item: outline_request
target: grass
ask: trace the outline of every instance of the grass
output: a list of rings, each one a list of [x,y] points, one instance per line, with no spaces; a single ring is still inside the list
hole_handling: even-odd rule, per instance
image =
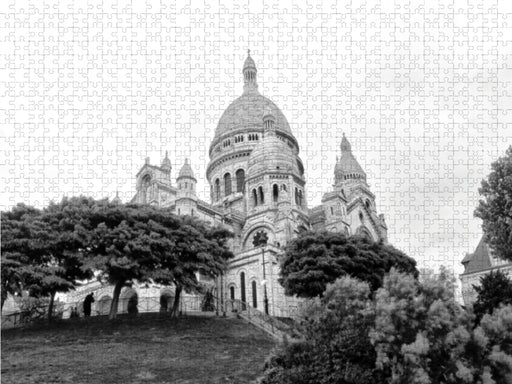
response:
[[[132,316],[122,316],[113,323],[102,317],[69,320],[47,326],[41,326],[28,329],[14,329],[2,331],[1,356],[2,383],[124,383],[128,384],[135,383],[248,383],[261,376],[264,360],[275,344],[273,340],[261,331],[238,319],[194,316],[171,319],[164,315],[154,314]]]

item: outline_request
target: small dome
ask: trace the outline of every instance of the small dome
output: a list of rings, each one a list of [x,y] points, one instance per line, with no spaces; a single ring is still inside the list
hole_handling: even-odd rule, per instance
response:
[[[185,159],[185,163],[184,164],[180,170],[179,174],[178,179],[186,177],[189,178],[196,180],[192,169],[189,163],[189,159]]]
[[[248,51],[248,56],[245,61],[243,67],[243,71],[245,71],[247,69],[253,69],[256,71],[257,71],[256,66],[254,61],[250,55],[250,51]]]
[[[353,175],[357,175],[366,180],[366,174],[363,169],[353,155],[351,150],[351,146],[349,142],[343,134],[343,138],[341,144],[341,151],[342,149],[341,158],[337,162],[335,168],[335,180],[343,180],[344,176]]]

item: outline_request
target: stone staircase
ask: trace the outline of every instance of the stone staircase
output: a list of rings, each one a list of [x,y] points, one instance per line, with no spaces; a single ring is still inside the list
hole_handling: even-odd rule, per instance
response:
[[[235,313],[240,318],[245,320],[260,329],[264,331],[280,342],[298,340],[299,338],[297,333],[294,329],[294,327],[272,316],[268,315],[240,300],[230,299],[226,301],[226,305],[228,312]]]

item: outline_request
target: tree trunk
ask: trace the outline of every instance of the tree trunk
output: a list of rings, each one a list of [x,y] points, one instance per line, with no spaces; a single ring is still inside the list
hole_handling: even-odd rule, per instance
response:
[[[124,284],[124,281],[120,281],[115,284],[111,306],[109,317],[110,320],[115,319],[117,315],[118,306],[120,293],[122,288]]]
[[[181,285],[177,285],[175,290],[175,294],[173,306],[171,310],[170,316],[173,317],[177,317],[179,308],[180,300],[180,295],[182,290],[182,286]]]
[[[50,294],[50,299],[48,307],[48,322],[51,323],[53,318],[53,314],[54,300],[56,293],[57,292],[53,291]]]

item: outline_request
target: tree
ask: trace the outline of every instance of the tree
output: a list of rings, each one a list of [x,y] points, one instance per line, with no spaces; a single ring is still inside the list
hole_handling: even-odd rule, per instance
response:
[[[309,303],[301,317],[301,322],[304,339],[297,343],[283,346],[268,359],[265,365],[265,376],[262,382],[266,384],[276,383],[331,383],[358,384],[383,383],[383,376],[375,367],[376,354],[370,342],[368,335],[374,320],[374,314],[371,310],[370,288],[368,283],[345,276],[328,285],[325,293],[322,299],[316,298]]]
[[[500,158],[492,164],[492,170],[487,179],[482,181],[479,192],[483,197],[475,211],[475,216],[481,218],[483,221],[484,240],[490,247],[497,256],[503,259],[512,261],[512,145],[506,152],[505,156]]]
[[[381,286],[384,274],[394,267],[404,272],[417,276],[416,261],[390,245],[386,245],[380,242],[372,242],[362,237],[347,237],[343,234],[327,232],[305,232],[287,245],[284,255],[281,260],[281,269],[279,281],[288,295],[297,295],[301,297],[310,297],[321,296],[329,283],[333,283],[337,278],[346,275],[358,278],[369,283],[373,292]]]
[[[143,282],[148,282],[159,267],[163,256],[173,245],[172,239],[165,233],[165,229],[156,221],[162,214],[156,207],[114,204],[107,201],[103,201],[98,203],[90,213],[87,223],[90,234],[90,241],[87,251],[89,262],[89,266],[97,272],[97,276],[100,280],[114,285],[113,295],[109,318],[112,319],[116,317],[121,290],[125,285],[130,284],[134,281]],[[173,215],[168,219],[178,226],[179,221]]]
[[[498,270],[485,275],[480,278],[480,286],[473,286],[478,296],[476,301],[473,306],[474,314],[475,312],[477,323],[486,314],[490,314],[501,305],[512,305],[512,282],[506,274]]]
[[[203,288],[198,279],[198,274],[214,278],[221,274],[225,270],[228,260],[234,256],[228,247],[227,240],[234,235],[222,227],[209,227],[195,218],[187,216],[182,218],[179,227],[169,226],[166,221],[168,216],[162,216],[159,221],[168,231],[167,235],[172,240],[172,244],[163,255],[160,267],[153,275],[154,281],[163,284],[175,286],[175,295],[173,305],[171,309],[171,316],[176,316],[178,312],[180,297],[183,290],[190,292],[199,292]]]
[[[33,248],[31,229],[32,224],[36,217],[40,216],[41,211],[33,207],[27,206],[23,204],[18,204],[9,211],[1,213],[1,275],[1,304],[2,308],[9,294],[14,295],[20,295],[25,288],[23,283],[27,276],[33,273],[32,269],[30,265],[31,260],[38,255]]]
[[[84,269],[83,249],[85,244],[82,234],[76,234],[77,226],[83,214],[84,203],[93,204],[93,199],[78,198],[70,199],[64,198],[60,204],[51,203],[46,209],[40,210],[20,204],[4,214],[2,220],[2,270],[3,292],[13,291],[27,290],[32,297],[48,297],[48,320],[51,321],[53,311],[54,299],[56,292],[64,292],[74,288],[79,280],[91,277],[91,271]]]
[[[298,343],[282,346],[266,362],[263,383],[328,383],[425,384],[509,384],[512,378],[512,306],[504,306],[483,317],[479,326],[474,328],[474,316],[459,305],[454,298],[455,287],[454,281],[445,270],[437,276],[429,276],[421,282],[413,276],[401,273],[393,269],[384,278],[382,287],[372,294],[368,284],[346,276],[328,285],[323,297],[309,300],[310,305],[302,315],[303,340]]]
[[[377,353],[376,366],[385,373],[389,384],[422,383],[443,383],[450,384],[467,383],[504,384],[509,383],[512,376],[512,306],[496,312],[491,316],[485,315],[480,327],[473,329],[474,317],[457,303],[454,295],[455,289],[454,280],[447,277],[448,273],[442,272],[438,277],[429,277],[422,283],[409,276],[393,271],[384,280],[383,286],[375,294],[375,324],[370,333],[370,339]]]

